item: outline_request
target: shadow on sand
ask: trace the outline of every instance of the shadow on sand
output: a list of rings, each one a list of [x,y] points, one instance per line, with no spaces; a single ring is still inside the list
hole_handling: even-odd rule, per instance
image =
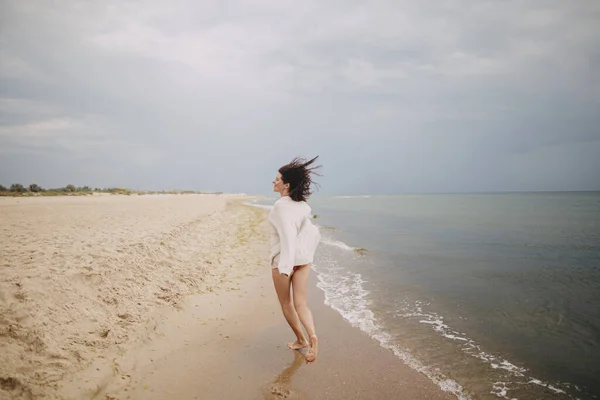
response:
[[[283,399],[290,400],[305,400],[308,398],[302,392],[297,389],[292,387],[291,382],[294,375],[305,362],[305,357],[300,351],[293,351],[294,357],[293,362],[278,375],[274,382],[266,387],[264,391],[264,400],[279,400]]]

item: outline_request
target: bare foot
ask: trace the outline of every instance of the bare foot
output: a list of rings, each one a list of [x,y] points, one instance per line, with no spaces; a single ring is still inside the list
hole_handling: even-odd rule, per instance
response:
[[[297,341],[288,343],[288,348],[293,350],[297,350],[308,347],[308,342],[305,340],[302,341],[298,340]]]
[[[307,363],[311,363],[315,361],[317,357],[318,351],[318,340],[316,335],[312,335],[310,339],[310,347],[306,354],[306,361]]]

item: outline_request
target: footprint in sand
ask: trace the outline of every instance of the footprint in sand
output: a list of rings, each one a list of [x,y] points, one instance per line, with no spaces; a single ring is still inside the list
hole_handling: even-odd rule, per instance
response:
[[[270,386],[265,396],[265,400],[304,400],[308,398],[300,391],[291,386],[291,381],[293,376],[296,372],[304,363],[304,357],[300,352],[294,351],[294,360],[275,380]]]

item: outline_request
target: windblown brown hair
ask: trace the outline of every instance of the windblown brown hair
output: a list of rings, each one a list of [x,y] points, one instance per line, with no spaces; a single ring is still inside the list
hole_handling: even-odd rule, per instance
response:
[[[318,156],[306,161],[306,159],[295,157],[289,164],[285,165],[279,169],[279,173],[281,173],[283,182],[290,185],[289,192],[290,198],[295,201],[306,201],[311,195],[311,185],[320,186],[315,182],[313,182],[312,175],[322,176],[314,170],[322,167],[320,166],[312,166],[318,157]]]

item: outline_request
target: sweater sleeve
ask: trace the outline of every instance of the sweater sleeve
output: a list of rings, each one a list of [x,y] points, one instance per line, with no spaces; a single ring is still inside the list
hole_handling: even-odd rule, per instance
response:
[[[278,268],[280,274],[284,274],[291,275],[294,265],[296,248],[295,250],[297,230],[289,214],[288,216],[285,208],[276,206],[273,211],[274,211],[272,221],[277,231],[280,242],[280,254]]]

